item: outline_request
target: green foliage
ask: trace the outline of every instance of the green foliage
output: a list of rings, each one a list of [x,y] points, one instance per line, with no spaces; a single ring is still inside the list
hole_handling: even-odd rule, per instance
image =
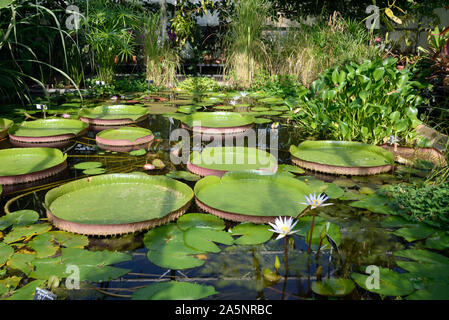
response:
[[[132,299],[135,300],[195,300],[204,298],[217,293],[213,286],[205,285],[201,285],[194,283],[171,281],[155,283],[138,290],[133,293]]]
[[[255,91],[263,91],[270,95],[280,96],[284,98],[291,97],[295,97],[300,96],[303,92],[307,92],[307,89],[299,83],[297,81],[294,76],[286,74],[287,75],[274,75],[270,76],[267,72],[260,72],[256,74],[254,80],[252,84],[251,89]]]
[[[188,77],[178,85],[178,88],[184,91],[195,93],[210,91],[215,91],[219,90],[219,84],[214,80],[210,78],[206,77]]]
[[[389,186],[385,189],[385,193],[390,199],[390,206],[402,217],[411,222],[424,222],[428,225],[446,230],[449,228],[449,183],[439,185],[427,185],[421,186],[402,184]]]
[[[422,122],[417,118],[418,109],[424,102],[418,91],[426,86],[412,79],[412,72],[408,69],[398,70],[396,66],[397,60],[389,57],[389,59],[371,61],[367,60],[360,64],[350,63],[340,67],[329,69],[313,82],[310,93],[303,101],[298,103],[297,108],[291,115],[293,119],[311,134],[325,139],[358,141],[377,144],[382,143],[385,138],[395,135],[409,144],[417,137],[413,129]]]

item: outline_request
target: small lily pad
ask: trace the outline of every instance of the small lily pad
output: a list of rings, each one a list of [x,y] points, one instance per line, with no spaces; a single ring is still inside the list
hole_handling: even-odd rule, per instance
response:
[[[104,174],[106,171],[106,169],[102,168],[97,168],[93,169],[88,169],[83,171],[83,174],[88,175],[95,175]]]
[[[0,243],[0,266],[1,266],[6,263],[7,260],[8,262],[9,257],[13,255],[14,251],[14,249],[10,246],[4,243]]]
[[[34,297],[35,291],[37,287],[41,287],[46,281],[47,280],[35,280],[15,291],[14,292],[11,296],[6,299],[9,300],[32,300]]]
[[[233,244],[233,238],[229,233],[224,231],[207,228],[197,228],[193,227],[185,231],[184,236],[184,241],[186,245],[191,247],[199,251],[206,252],[210,252],[217,253],[221,251],[221,249],[214,242],[229,245]]]
[[[194,283],[171,281],[155,283],[135,291],[132,297],[133,300],[195,300],[204,298],[216,294],[215,288],[213,286],[205,285],[201,285]]]
[[[314,293],[324,296],[340,297],[345,296],[351,293],[355,289],[355,285],[353,281],[349,279],[335,278],[326,279],[321,281],[317,281],[313,282],[311,288]]]
[[[266,225],[259,225],[251,223],[241,223],[228,231],[234,236],[242,235],[233,242],[239,245],[254,245],[264,243],[269,240],[270,240],[273,234],[269,229],[270,227]]]
[[[205,261],[196,258],[195,256],[204,252],[187,246],[184,241],[184,232],[178,228],[176,224],[171,223],[151,230],[146,233],[143,240],[146,247],[148,248],[147,257],[149,261],[158,266],[163,268],[174,269],[184,269],[196,267],[203,265]]]
[[[20,226],[24,226],[32,224],[38,220],[39,219],[39,215],[36,211],[32,210],[18,210],[20,211],[11,212],[0,218],[0,230],[3,230],[11,226],[20,227]]]
[[[50,230],[52,227],[51,225],[44,223],[40,224],[36,224],[28,226],[16,227],[12,229],[12,231],[5,236],[4,241],[6,243],[13,243],[33,236],[44,233]]]
[[[140,149],[138,150],[134,150],[128,153],[132,156],[141,156],[146,154],[148,152],[144,149]]]
[[[182,231],[186,231],[188,229],[192,227],[201,228],[208,228],[216,230],[223,230],[225,227],[225,222],[217,216],[209,214],[197,213],[188,213],[190,214],[185,214],[180,217],[177,221],[177,225]]]
[[[424,239],[435,233],[436,230],[423,224],[417,224],[415,225],[401,228],[392,233],[397,236],[402,237],[409,242],[420,240]]]
[[[369,291],[375,293],[387,296],[404,296],[409,294],[413,292],[414,290],[413,284],[409,281],[406,274],[400,274],[389,269],[385,268],[379,267],[379,278],[378,276],[379,286],[377,287],[374,285],[377,279],[373,278],[373,284],[368,277],[372,276],[372,275],[356,273],[352,273],[351,276],[358,285],[364,289]],[[367,286],[368,282],[370,285]]]
[[[102,163],[100,162],[86,161],[88,162],[83,162],[75,164],[74,167],[75,169],[84,170],[93,169],[102,167]]]
[[[282,164],[278,166],[278,172],[282,172],[285,171],[297,174],[301,174],[305,173],[305,170],[297,166],[284,164]]]

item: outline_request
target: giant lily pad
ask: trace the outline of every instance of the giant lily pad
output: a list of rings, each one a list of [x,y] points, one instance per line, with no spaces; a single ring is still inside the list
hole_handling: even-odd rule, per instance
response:
[[[40,119],[32,121],[26,121],[20,124],[17,124],[13,126],[8,130],[11,143],[20,146],[32,146],[32,144],[40,144],[45,143],[45,146],[52,146],[52,143],[59,147],[59,143],[63,141],[69,141],[74,138],[83,134],[87,131],[88,126],[89,125],[79,120],[71,119],[64,119],[59,118],[55,119]]]
[[[107,106],[98,106],[92,109],[82,109],[79,114],[81,120],[88,123],[99,125],[123,125],[130,124],[142,121],[146,119],[149,113],[148,109],[144,107],[132,105],[111,105]]]
[[[8,119],[2,118],[0,118],[0,139],[6,137],[8,130],[14,123],[13,121]]]
[[[149,231],[145,234],[144,243],[148,250],[147,257],[152,263],[163,268],[176,269],[186,269],[200,266],[204,264],[204,260],[197,259],[195,256],[204,252],[187,246],[184,241],[184,232],[175,224],[169,224]]]
[[[257,148],[237,147],[213,147],[209,148],[205,148],[201,153],[195,152],[191,154],[187,167],[189,171],[203,176],[212,175],[221,176],[229,171],[257,170],[275,173],[277,169],[277,159],[271,154]]]
[[[310,188],[303,182],[285,175],[275,175],[263,174],[259,172],[241,172],[233,171],[225,174],[221,179],[215,176],[208,176],[197,182],[195,186],[195,193],[197,204],[204,210],[223,218],[238,221],[248,221],[256,223],[262,223],[273,221],[277,215],[297,217],[306,207],[306,204],[300,204],[305,200],[305,195],[310,193]]]
[[[301,167],[322,172],[336,174],[361,175],[367,175],[390,171],[394,162],[394,158],[393,154],[377,146],[370,145],[357,142],[343,141],[305,141],[298,146],[292,145],[290,151],[294,163]]]
[[[193,196],[192,190],[186,185],[178,181],[162,176],[151,176],[143,174],[129,174],[108,174],[82,179],[65,184],[48,192],[45,198],[48,219],[59,228],[70,232],[101,235],[118,234],[142,230],[165,223],[176,218],[186,211]]]
[[[67,166],[66,159],[67,155],[63,154],[60,150],[51,148],[12,148],[0,150],[0,163],[2,164],[0,167],[0,184],[7,185],[29,182],[48,177],[63,171]]]
[[[96,136],[96,141],[98,146],[103,149],[122,152],[127,152],[144,148],[148,148],[149,145],[154,138],[152,131],[148,129],[137,127],[121,127],[117,129],[109,129],[99,132]]]
[[[174,281],[168,281],[166,282],[161,282],[152,284],[143,288],[139,289],[133,293],[132,299],[135,300],[195,300],[207,297],[213,295],[217,293],[213,286],[200,285],[195,283],[180,282]]]
[[[235,112],[197,112],[187,115],[180,119],[183,123],[185,125],[195,131],[206,133],[223,133],[231,131],[235,132],[240,132],[244,131],[252,126],[255,120],[253,116],[240,114]]]

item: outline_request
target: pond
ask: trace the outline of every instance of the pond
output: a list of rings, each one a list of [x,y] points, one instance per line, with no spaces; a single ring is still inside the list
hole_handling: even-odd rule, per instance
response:
[[[284,241],[273,238],[263,243],[254,245],[218,244],[219,251],[196,255],[202,265],[174,271],[154,264],[147,258],[148,250],[145,244],[146,231],[106,237],[90,236],[85,250],[94,251],[116,251],[129,254],[130,258],[118,263],[111,263],[115,268],[127,269],[113,280],[101,282],[82,282],[80,290],[66,290],[63,281],[53,291],[62,299],[130,299],[135,291],[149,285],[169,280],[193,283],[214,288],[214,294],[208,295],[204,299],[272,299],[326,299],[325,294],[319,295],[312,288],[315,281],[330,278],[350,278],[354,272],[360,272],[363,266],[374,265],[391,269],[400,274],[406,271],[396,266],[394,252],[414,247],[421,248],[422,244],[409,242],[395,232],[397,225],[388,222],[389,216],[366,209],[362,204],[360,208],[351,205],[354,201],[374,194],[381,186],[407,182],[418,182],[424,179],[426,172],[397,165],[392,173],[369,176],[344,176],[330,175],[309,171],[288,173],[293,177],[309,184],[332,184],[345,192],[332,200],[333,205],[319,208],[317,212],[319,218],[336,225],[338,244],[333,246],[329,243],[318,253],[307,254],[308,245],[305,235],[300,232],[287,238],[289,274],[284,278]],[[95,132],[90,131],[83,137],[77,139],[75,144],[64,149],[68,156],[68,169],[62,174],[34,185],[24,185],[2,196],[2,205],[8,204],[9,211],[34,210],[39,213],[40,221],[46,222],[45,195],[51,189],[70,181],[101,173],[145,172],[151,175],[166,175],[173,171],[186,171],[186,164],[171,164],[170,157],[175,141],[169,141],[174,130],[181,128],[181,122],[162,113],[190,112],[189,106],[201,99],[205,105],[200,111],[228,111],[249,112],[248,105],[253,107],[251,111],[260,119],[254,128],[269,134],[278,129],[278,164],[292,165],[289,150],[290,145],[296,145],[309,138],[285,118],[285,111],[290,110],[279,104],[276,98],[255,99],[248,97],[243,98],[240,106],[233,104],[229,98],[193,98],[183,94],[176,95],[162,92],[157,94],[168,101],[151,101],[149,121],[140,125],[151,130],[156,140],[145,155],[133,155],[129,153],[105,151],[96,147]],[[358,286],[343,299],[379,299],[383,297]],[[75,164],[87,162],[101,162],[101,170],[92,172],[76,169]],[[154,159],[160,159],[165,166],[146,172],[142,166]],[[15,244],[16,253],[31,253],[20,244],[30,242],[31,236]],[[275,273],[275,261],[280,260],[279,277],[270,278],[266,268]],[[27,283],[29,277],[18,272],[8,269],[8,275],[23,277],[22,283]],[[202,212],[193,201],[186,213]],[[240,223],[225,220],[225,230],[232,229]],[[9,141],[5,139],[0,142],[0,149],[11,148]],[[179,180],[193,188],[196,181]],[[200,147],[205,147],[209,142],[203,141]],[[282,215],[282,212],[273,212],[273,216]],[[5,228],[3,236],[8,234]]]

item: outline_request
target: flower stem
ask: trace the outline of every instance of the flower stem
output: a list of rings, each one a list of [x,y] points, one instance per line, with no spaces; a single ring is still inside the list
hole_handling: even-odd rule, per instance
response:
[[[285,252],[284,256],[285,270],[285,276],[289,275],[288,274],[288,261],[287,244],[287,236],[285,236],[284,239],[284,246]]]
[[[312,223],[310,231],[310,237],[309,239],[308,254],[312,253],[311,252],[311,248],[313,233],[315,218],[315,214],[313,214]]]

